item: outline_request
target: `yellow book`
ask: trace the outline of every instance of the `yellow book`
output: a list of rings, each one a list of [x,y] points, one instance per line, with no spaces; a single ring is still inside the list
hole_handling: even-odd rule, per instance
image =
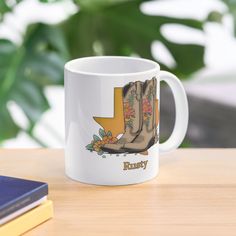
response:
[[[47,220],[53,217],[53,206],[52,201],[47,200],[43,203],[37,207],[16,218],[9,222],[1,226],[0,227],[0,236],[18,236],[33,228]]]

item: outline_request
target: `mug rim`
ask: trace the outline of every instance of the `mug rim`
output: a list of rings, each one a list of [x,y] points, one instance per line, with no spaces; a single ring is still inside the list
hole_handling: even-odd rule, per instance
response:
[[[152,60],[144,58],[137,57],[121,56],[90,56],[86,57],[83,57],[74,59],[67,62],[66,63],[64,66],[64,70],[68,71],[68,72],[82,75],[99,76],[131,76],[140,75],[157,72],[158,71],[160,71],[160,65],[156,62]],[[149,63],[153,68],[144,70],[137,72],[117,73],[106,73],[94,72],[90,72],[72,68],[73,67],[73,63],[82,61],[87,60],[98,60],[102,59],[120,59],[133,60],[133,61]]]

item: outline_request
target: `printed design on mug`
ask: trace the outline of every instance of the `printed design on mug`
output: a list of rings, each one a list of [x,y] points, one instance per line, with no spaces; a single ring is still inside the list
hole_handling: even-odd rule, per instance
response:
[[[135,89],[132,89],[128,97],[127,101],[123,101],[124,113],[124,118],[125,126],[127,126],[131,128],[133,128],[133,123],[135,119],[136,114],[135,113],[134,105],[135,93]]]
[[[145,98],[144,96],[142,100],[143,116],[143,121],[148,127],[150,120],[151,122],[153,110],[152,103],[153,96],[155,96],[153,89],[155,87],[150,86],[148,90],[147,96]]]
[[[155,77],[151,79],[151,80],[131,82],[127,84],[122,88],[114,88],[114,115],[112,118],[102,117],[94,117],[94,119],[102,128],[99,129],[99,135],[93,134],[93,140],[86,146],[86,150],[98,152],[96,153],[105,157],[103,154],[138,154],[148,155],[148,149],[158,141],[157,127],[158,125],[158,101],[156,98],[156,91],[157,81]]]

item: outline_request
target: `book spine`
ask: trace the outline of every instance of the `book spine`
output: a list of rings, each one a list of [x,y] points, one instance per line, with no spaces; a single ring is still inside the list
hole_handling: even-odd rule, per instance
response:
[[[53,217],[53,205],[51,201],[46,201],[46,202],[35,208],[18,217],[7,223],[1,226],[0,227],[0,235],[3,236],[12,236],[21,235],[40,224]],[[47,236],[47,233],[42,234]]]
[[[21,197],[3,207],[0,212],[0,219],[5,217],[14,212],[44,197],[48,195],[48,186],[46,183],[38,188],[25,194]]]

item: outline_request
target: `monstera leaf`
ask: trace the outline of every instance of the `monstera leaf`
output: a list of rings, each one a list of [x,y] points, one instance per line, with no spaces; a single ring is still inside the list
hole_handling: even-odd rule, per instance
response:
[[[67,52],[63,38],[59,30],[55,27],[51,27],[39,24],[29,27],[29,28],[22,45],[18,46],[7,40],[0,40],[0,122],[0,141],[14,137],[22,128],[15,123],[8,109],[9,102],[12,101],[16,103],[23,111],[29,122],[29,126],[26,131],[31,135],[33,127],[39,119],[43,112],[49,108],[49,104],[44,94],[44,90],[45,86],[63,83],[63,67],[64,63],[68,58]]]
[[[43,113],[50,107],[44,92],[46,86],[63,84],[63,66],[66,60],[84,56],[99,55],[136,55],[154,60],[151,50],[151,44],[156,40],[161,41],[169,50],[176,62],[176,67],[171,69],[162,64],[162,69],[168,69],[183,78],[187,78],[190,74],[203,67],[203,57],[204,49],[201,45],[187,44],[178,44],[171,41],[164,37],[161,33],[161,27],[167,24],[179,24],[201,30],[202,28],[202,22],[196,20],[186,19],[179,19],[171,17],[147,15],[141,12],[140,6],[145,0],[74,0],[74,3],[78,5],[78,11],[62,23],[58,25],[49,25],[37,24],[28,27],[27,32],[23,37],[23,43],[20,45],[16,45],[7,40],[0,40],[0,142],[7,139],[14,137],[22,130],[26,132],[34,138],[33,133],[33,129]],[[29,121],[29,125],[25,128],[21,127],[17,124],[9,110],[9,105],[11,101],[16,103],[21,109]],[[15,0],[13,5],[9,6],[10,1],[0,1],[0,22],[4,13],[12,10],[17,3],[21,4],[21,0]],[[61,1],[59,0],[37,0],[44,4]]]
[[[145,15],[140,9],[140,4],[145,1],[135,0],[128,1],[122,0],[115,1],[113,0],[99,0],[95,2],[87,0],[77,0],[82,9],[62,25],[64,32],[70,47],[70,51],[72,58],[98,54],[107,55],[128,55],[137,54],[142,57],[154,59],[151,52],[151,45],[153,41],[158,40],[162,42],[169,50],[176,62],[177,66],[172,71],[183,78],[203,67],[203,56],[204,50],[203,46],[190,44],[179,44],[171,42],[161,34],[160,30],[163,25],[172,23],[179,24],[197,29],[202,29],[202,22],[196,20],[186,19],[179,19],[170,17]],[[172,70],[164,65],[161,65],[163,69]]]

